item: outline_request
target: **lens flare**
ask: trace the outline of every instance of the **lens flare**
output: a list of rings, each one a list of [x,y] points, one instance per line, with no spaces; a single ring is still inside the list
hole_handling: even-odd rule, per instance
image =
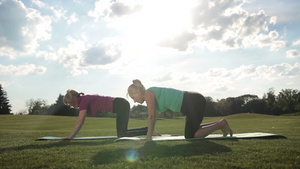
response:
[[[127,161],[131,162],[135,162],[138,158],[138,154],[136,150],[134,149],[130,149],[130,150],[126,152],[126,157]]]

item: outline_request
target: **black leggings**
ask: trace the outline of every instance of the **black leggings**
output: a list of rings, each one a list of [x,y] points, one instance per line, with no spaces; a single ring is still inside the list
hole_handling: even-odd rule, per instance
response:
[[[186,115],[185,130],[185,138],[194,138],[194,135],[199,128],[202,122],[206,106],[206,100],[201,94],[192,92],[184,92],[184,96],[182,105],[181,109],[181,113],[185,115]]]
[[[117,113],[115,114],[117,115],[116,120],[117,136],[120,137],[129,137],[142,135],[146,135],[147,133],[148,127],[132,129],[128,129],[128,123],[129,119],[130,107],[129,102],[123,98],[115,98],[113,102],[113,113]]]

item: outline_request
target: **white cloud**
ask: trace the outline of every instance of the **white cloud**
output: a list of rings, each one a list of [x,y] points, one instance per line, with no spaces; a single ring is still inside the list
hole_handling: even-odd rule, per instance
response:
[[[132,14],[140,11],[142,7],[140,4],[137,4],[135,3],[139,1],[118,0],[116,1],[111,3],[110,9],[108,15],[108,16],[113,18],[116,17],[121,17],[123,16]]]
[[[181,34],[175,35],[175,36],[163,39],[158,43],[160,46],[173,48],[178,50],[181,51],[186,51],[189,46],[189,44],[193,43],[196,39],[197,37],[194,33],[186,32],[182,32]]]
[[[272,17],[267,16],[263,10],[261,10],[257,13],[253,13],[249,15],[250,14],[244,13],[243,16],[243,21],[240,26],[242,26],[240,32],[238,33],[244,37],[251,36],[252,36],[257,34],[263,31],[268,31],[268,26],[270,23],[274,23],[274,19],[270,18]]]
[[[61,20],[61,19],[66,20],[67,24],[69,25],[78,21],[78,15],[74,12],[69,16],[67,16],[68,12],[64,7],[55,5],[56,6],[49,6],[42,2],[38,0],[33,0],[32,3],[33,3],[41,8],[44,8],[44,10],[49,10],[54,14],[50,15],[49,14],[49,18],[55,22],[57,22]],[[76,3],[75,0],[74,2]]]
[[[205,46],[211,50],[224,50],[240,48],[245,47],[270,47],[272,51],[285,46],[285,41],[279,40],[279,36],[278,32],[273,30],[269,32],[269,24],[276,24],[276,17],[271,17],[265,14],[266,13],[262,10],[257,13],[250,13],[242,8],[243,3],[239,5],[236,1],[232,0],[225,1],[220,1],[211,5],[206,1],[202,2],[199,6],[195,7],[193,11],[193,26],[199,35],[198,40],[198,46]]]
[[[93,19],[96,21],[98,21],[101,17],[108,18],[117,18],[135,13],[140,11],[142,7],[143,6],[139,4],[138,1],[132,0],[119,0],[115,1],[107,0],[99,0],[95,2],[95,6],[94,10],[88,12],[88,15],[95,18]]]
[[[200,79],[208,79],[210,85],[212,85],[211,89],[208,90],[214,90],[218,91],[226,89],[232,89],[232,84],[236,83],[244,79],[250,79],[256,77],[256,70],[257,68],[253,65],[241,65],[241,66],[234,69],[219,68],[215,68],[211,69],[206,72],[202,74]]]
[[[60,62],[64,64],[64,66],[75,68],[79,67],[80,64],[82,59],[82,52],[86,50],[87,48],[87,47],[84,41],[80,40],[76,40],[71,37],[67,37],[67,39],[69,42],[69,43],[67,47],[59,48],[57,52],[58,57]]]
[[[96,21],[102,18],[111,18],[107,21],[115,27],[126,31],[131,34],[127,36],[138,41],[142,40],[146,43],[150,41],[161,46],[176,49],[183,52],[193,46],[202,48],[205,47],[211,50],[223,50],[236,49],[246,47],[269,47],[272,51],[286,46],[286,42],[280,39],[279,33],[275,30],[269,30],[269,26],[276,24],[276,16],[268,16],[263,9],[255,13],[251,13],[242,8],[246,1],[227,0],[223,1],[192,1],[188,3],[185,1],[150,1],[152,2],[144,1],[127,1],[119,0],[115,1],[105,0],[95,1],[95,9],[89,12],[89,16],[94,17]],[[119,18],[130,15],[130,17]],[[116,22],[113,21],[116,17]]]
[[[73,13],[69,18],[67,21],[67,24],[71,24],[77,22],[78,21],[78,17],[76,13]]]
[[[0,74],[5,75],[10,75],[14,76],[27,75],[33,73],[38,74],[42,74],[46,72],[47,68],[42,66],[37,66],[33,64],[19,65],[20,66],[8,65],[9,66],[1,65],[0,63]]]
[[[46,5],[44,3],[39,0],[32,0],[32,3],[38,6],[39,7],[44,7]]]
[[[90,48],[83,52],[83,61],[81,65],[83,66],[96,65],[104,65],[112,63],[119,59],[121,56],[122,51],[121,46],[120,44],[116,43],[109,43],[101,42],[95,46],[90,47]]]
[[[295,76],[299,76],[299,74],[295,74],[292,70],[296,70],[296,69],[300,70],[300,65],[296,63],[294,66],[286,63],[281,63],[283,64],[279,64],[272,66],[268,66],[262,65],[264,66],[258,66],[255,71],[255,76],[251,78],[256,79],[263,79],[274,80],[283,77]]]
[[[286,52],[286,57],[289,58],[299,58],[300,57],[300,53],[298,49],[291,49],[287,51]],[[296,47],[300,46],[300,40],[298,40],[294,42],[293,41],[292,46]]]
[[[47,60],[57,60],[61,63],[66,67],[70,67],[71,71],[70,73],[74,76],[84,74],[88,74],[87,68],[107,68],[106,66],[111,64],[117,61],[121,57],[122,53],[122,46],[119,40],[113,38],[101,40],[98,44],[94,45],[86,44],[85,40],[77,40],[69,36],[67,39],[69,43],[66,47],[62,47],[55,51],[53,49],[50,51],[41,51],[37,52],[37,57],[43,57]]]
[[[258,34],[257,36],[253,36],[249,38],[245,38],[243,42],[244,46],[247,47],[251,47],[255,46],[260,47],[270,47],[272,51],[273,50],[277,50],[277,49],[285,47],[286,43],[285,41],[277,39],[279,38],[279,36],[278,32],[274,31],[270,31],[268,35],[262,34]]]
[[[296,41],[291,45],[296,46],[300,46],[300,40],[298,40]]]
[[[0,56],[7,56],[13,58],[18,55],[32,54],[36,49],[39,45],[39,42],[47,40],[51,38],[51,33],[50,35],[51,27],[51,22],[50,18],[46,16],[42,16],[37,10],[30,8],[26,8],[21,1],[11,0],[7,0],[0,3],[0,15],[5,17],[0,17]]]
[[[67,17],[65,16],[67,12],[68,11],[60,7],[53,7],[53,6],[49,8],[51,11],[52,9],[52,11],[54,15],[54,18],[52,15],[52,19],[56,22],[63,18],[63,19],[67,19]]]
[[[52,51],[38,51],[36,54],[37,57],[42,57],[46,60],[57,60],[59,57],[56,52]]]
[[[95,7],[93,11],[89,11],[88,14],[89,16],[94,17],[94,20],[97,21],[103,16],[105,16],[105,11],[107,11],[111,3],[110,4],[110,0],[99,0],[95,2]]]
[[[230,70],[229,70],[225,68],[215,68],[208,71],[207,75],[211,78],[218,78],[227,79],[230,81],[235,80],[239,80],[245,78],[249,78],[257,80],[258,79],[264,79],[273,80],[284,77],[296,77],[300,76],[300,63],[296,63],[292,65],[285,63],[281,63],[283,64],[272,65],[274,66],[268,66],[264,65],[260,66],[248,65],[249,66],[243,65],[237,68]]]
[[[300,52],[298,50],[294,49],[286,51],[286,57],[289,58],[296,58],[300,57]]]

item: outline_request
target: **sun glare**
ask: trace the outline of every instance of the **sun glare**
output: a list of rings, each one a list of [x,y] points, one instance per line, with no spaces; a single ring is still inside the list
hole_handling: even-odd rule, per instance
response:
[[[136,161],[137,159],[138,161],[138,152],[134,149],[130,149],[130,150],[126,152],[126,157],[125,157],[129,163],[130,161],[131,163]]]
[[[166,0],[162,1],[144,1],[143,7],[141,11],[137,13],[125,18],[122,22],[118,21],[118,24],[122,23],[122,29],[126,29],[127,38],[131,40],[137,41],[145,45],[151,45],[155,44],[161,40],[165,38],[175,36],[173,35],[179,34],[185,29],[189,27],[190,20],[189,14],[190,16],[190,10],[192,6],[192,3],[187,3],[191,1],[185,1],[181,0],[179,1]]]

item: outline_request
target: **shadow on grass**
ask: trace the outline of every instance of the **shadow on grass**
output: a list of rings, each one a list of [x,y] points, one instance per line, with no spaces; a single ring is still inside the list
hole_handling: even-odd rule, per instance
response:
[[[206,154],[224,153],[233,151],[229,147],[222,145],[206,140],[200,141],[191,141],[186,144],[182,144],[170,146],[157,144],[156,142],[145,142],[144,146],[140,148],[135,149],[129,148],[124,148],[112,150],[104,150],[98,153],[94,156],[92,160],[95,165],[107,164],[119,162],[123,160],[129,161],[139,159],[137,160],[142,160],[146,158],[159,157],[184,157],[201,155]]]
[[[61,141],[57,141],[53,142],[54,141],[49,141],[48,140],[49,144],[34,144],[17,146],[4,148],[0,148],[0,154],[5,153],[3,152],[14,151],[18,151],[30,149],[45,149],[63,147],[72,145],[85,146],[96,146],[110,144],[114,143],[111,141],[113,140],[98,141],[100,142],[90,141],[72,141],[65,140]]]

